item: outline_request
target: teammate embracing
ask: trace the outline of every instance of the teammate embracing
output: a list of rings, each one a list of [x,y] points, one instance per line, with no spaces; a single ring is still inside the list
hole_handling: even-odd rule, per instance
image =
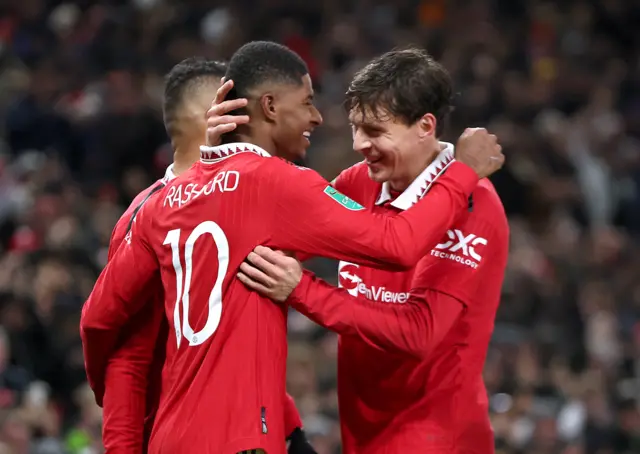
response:
[[[99,278],[82,314],[84,339],[102,339],[115,345],[114,335],[145,306],[139,297],[160,275],[164,291],[164,311],[172,330],[163,375],[163,389],[149,447],[153,454],[190,454],[197,451],[227,454],[260,449],[269,454],[285,453],[284,413],[286,346],[286,311],[243,286],[234,278],[246,256],[258,245],[346,259],[367,266],[387,266],[394,269],[414,266],[467,208],[467,202],[479,179],[499,169],[504,159],[494,137],[473,131],[458,142],[462,162],[452,163],[427,194],[421,193],[415,207],[394,217],[370,213],[335,191],[314,171],[294,166],[274,156],[297,156],[309,146],[308,135],[322,120],[312,101],[313,92],[307,67],[295,53],[275,43],[257,42],[242,46],[231,59],[227,73],[236,83],[237,94],[248,99],[247,112],[253,117],[248,126],[236,131],[240,142],[202,149],[199,161],[181,176],[171,181],[140,209],[125,240]]]
[[[481,375],[493,327],[508,256],[509,229],[503,206],[490,181],[482,179],[469,200],[468,210],[460,216],[435,248],[414,269],[402,272],[389,272],[345,262],[339,264],[340,289],[327,284],[303,269],[296,260],[260,246],[248,258],[253,265],[243,264],[239,277],[247,286],[277,301],[284,301],[321,325],[340,334],[338,356],[338,390],[344,454],[428,453],[485,454],[494,452],[493,435],[489,422],[487,396]],[[342,172],[334,182],[334,188],[377,213],[395,216],[412,207],[420,195],[441,177],[454,157],[453,145],[438,141],[449,113],[452,87],[448,72],[421,49],[396,50],[377,57],[357,74],[347,91],[347,102],[355,149],[365,160]]]

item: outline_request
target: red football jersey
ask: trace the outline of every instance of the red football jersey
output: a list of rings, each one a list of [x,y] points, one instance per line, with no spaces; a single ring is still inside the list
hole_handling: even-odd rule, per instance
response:
[[[98,404],[103,407],[103,442],[106,452],[119,452],[138,453],[147,451],[149,436],[159,401],[162,370],[165,358],[165,347],[168,331],[168,327],[163,308],[164,297],[161,281],[158,277],[156,288],[152,289],[144,306],[120,332],[113,332],[120,339],[115,352],[104,351],[104,344],[84,343],[87,374]],[[164,177],[137,195],[114,227],[109,244],[108,261],[112,258],[132,226],[133,218],[146,202],[175,177],[173,165],[168,167]],[[285,398],[285,434],[291,434],[295,428],[303,425],[293,399],[287,394]],[[174,348],[174,344],[169,342],[168,349]],[[93,310],[101,310],[93,305]]]
[[[283,307],[266,303],[264,298],[244,287],[235,277],[240,264],[257,245],[345,259],[365,265],[413,266],[440,238],[466,208],[468,198],[478,181],[469,167],[456,163],[431,189],[424,202],[416,204],[415,208],[393,218],[373,215],[331,187],[316,173],[272,157],[252,144],[233,144],[204,149],[202,159],[183,175],[172,181],[137,213],[130,233],[101,275],[86,305],[101,305],[100,317],[84,320],[85,336],[123,326],[141,307],[137,296],[151,284],[160,272],[165,293],[165,314],[173,328],[175,349],[167,349],[160,404],[150,443],[149,452],[179,454],[202,450],[223,454],[258,448],[271,453],[285,453],[284,421],[286,344],[286,313]]]
[[[472,453],[485,454],[493,452],[493,434],[489,424],[487,396],[482,379],[482,371],[498,305],[508,254],[508,224],[502,204],[489,180],[482,180],[473,194],[468,211],[462,215],[414,270],[391,272],[345,262],[339,263],[339,289],[318,280],[307,273],[288,301],[292,306],[322,325],[340,333],[338,357],[339,404],[343,439],[343,452],[347,454],[426,453]],[[394,198],[387,186],[375,183],[368,177],[366,165],[362,163],[344,171],[335,182],[336,188],[378,213],[394,216],[414,205],[417,195],[439,175],[438,168],[452,157],[453,149],[450,145],[403,193]]]
[[[83,335],[82,323],[80,332],[83,339],[85,366],[89,383],[95,395],[97,404],[104,407],[103,422],[103,444],[107,452],[118,449],[127,449],[131,452],[142,452],[143,440],[142,422],[147,418],[151,421],[156,409],[160,391],[160,376],[164,355],[164,344],[157,339],[166,339],[167,325],[161,310],[153,311],[155,307],[162,306],[164,300],[160,279],[155,289],[150,289],[149,294],[144,297],[149,311],[140,311],[122,330],[129,336],[121,336],[121,343],[115,352],[105,350],[106,345],[102,343],[87,342]],[[147,201],[175,177],[171,165],[167,170],[164,177],[138,194],[120,218],[113,230],[109,244],[108,261],[112,259],[131,227],[135,215]]]

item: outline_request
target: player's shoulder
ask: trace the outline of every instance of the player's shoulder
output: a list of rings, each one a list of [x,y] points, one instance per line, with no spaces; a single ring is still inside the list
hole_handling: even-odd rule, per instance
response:
[[[312,169],[304,166],[298,165],[292,162],[280,157],[273,157],[273,158],[257,163],[261,166],[276,170],[281,170],[283,169],[287,171],[300,172],[312,171]]]
[[[470,203],[470,214],[467,218],[468,223],[478,223],[490,225],[495,232],[499,235],[508,235],[509,229],[508,222],[504,206],[495,188],[489,179],[486,178],[479,181],[477,186],[473,193]]]
[[[282,158],[275,156],[271,156],[265,151],[258,147],[251,144],[241,144],[235,148],[237,155],[231,159],[222,161],[226,167],[232,167],[240,171],[246,177],[259,179],[268,178],[275,174],[283,175],[282,174],[303,172],[310,169],[298,166]]]
[[[114,242],[119,243],[118,240],[122,240],[130,228],[133,217],[138,213],[143,206],[167,185],[167,179],[164,178],[157,181],[142,191],[136,196],[115,225],[112,237]]]
[[[302,180],[309,181],[322,180],[326,182],[315,170],[302,166],[298,165],[283,158],[274,156],[261,162],[256,163],[256,169],[255,178],[262,180],[268,179],[271,182],[277,181],[282,182],[294,182]]]
[[[502,203],[500,198],[494,186],[490,180],[486,178],[482,178],[484,179],[479,180],[475,190],[474,189],[473,196],[479,199],[483,203],[489,205],[495,209],[499,209],[504,211]]]
[[[333,186],[340,190],[340,186],[344,188],[356,185],[364,185],[372,181],[369,177],[367,167],[365,161],[361,161],[343,170],[332,182]]]
[[[158,180],[148,187],[139,193],[133,200],[123,215],[123,218],[132,214],[138,207],[142,205],[157,192],[163,189],[167,185],[167,181],[165,178]]]
[[[333,180],[332,184],[335,189],[354,199],[365,206],[372,206],[381,189],[381,184],[374,181],[369,177],[368,169],[365,162],[361,161],[348,168],[343,171]]]

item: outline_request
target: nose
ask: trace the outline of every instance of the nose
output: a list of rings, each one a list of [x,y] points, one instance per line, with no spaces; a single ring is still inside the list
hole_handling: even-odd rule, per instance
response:
[[[314,106],[313,105],[312,113],[311,122],[315,128],[316,127],[322,125],[323,121],[323,118],[321,114],[318,109]]]
[[[362,132],[361,128],[354,128],[353,137],[353,147],[354,151],[358,152],[365,155],[371,150],[372,145],[370,140],[366,134]]]

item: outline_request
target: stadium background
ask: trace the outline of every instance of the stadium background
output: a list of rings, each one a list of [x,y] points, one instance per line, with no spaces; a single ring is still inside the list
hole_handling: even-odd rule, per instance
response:
[[[104,262],[111,227],[134,195],[161,174],[172,158],[161,120],[162,75],[181,59],[196,54],[225,59],[244,41],[263,37],[284,42],[307,59],[326,123],[314,136],[308,164],[330,179],[356,159],[340,103],[351,74],[371,57],[400,44],[425,45],[454,74],[458,97],[447,137],[452,139],[466,126],[486,126],[499,136],[508,158],[506,168],[494,179],[511,219],[512,247],[502,304],[486,366],[486,381],[491,397],[493,421],[501,453],[564,454],[640,453],[640,250],[637,236],[640,230],[640,4],[637,0],[567,0],[563,2],[524,0],[366,0],[299,2],[292,0],[241,0],[215,3],[205,0],[68,1],[4,0],[0,10],[0,453],[87,454],[100,452],[100,414],[85,383],[78,329],[80,308]],[[320,454],[340,452],[335,387],[336,339],[296,314],[291,314],[289,386]],[[313,269],[335,282],[335,265],[317,260]]]

